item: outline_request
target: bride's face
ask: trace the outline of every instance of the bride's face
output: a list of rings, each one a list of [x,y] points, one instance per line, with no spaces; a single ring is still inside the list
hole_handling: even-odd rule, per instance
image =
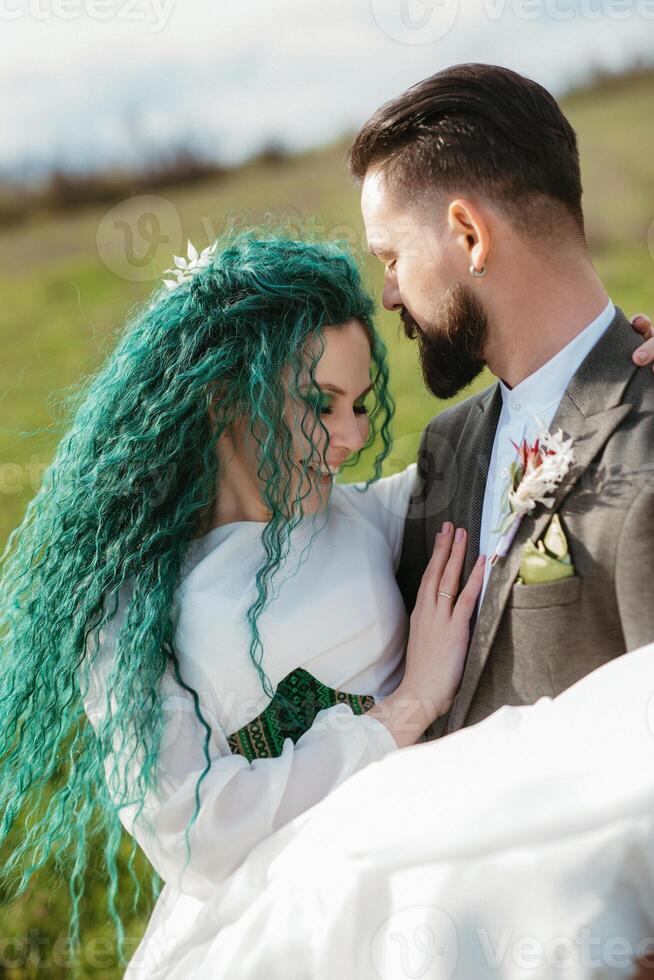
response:
[[[326,327],[324,331],[324,349],[316,368],[315,379],[320,388],[319,399],[320,418],[329,435],[329,446],[320,425],[313,430],[314,450],[302,430],[302,418],[308,406],[305,402],[299,404],[287,396],[286,417],[293,436],[295,461],[301,466],[305,460],[311,460],[309,468],[312,486],[310,494],[303,501],[304,513],[313,513],[326,503],[333,479],[345,461],[365,444],[369,431],[368,411],[371,403],[370,359],[371,355],[370,343],[364,327],[357,321],[353,320],[339,327]],[[298,382],[299,391],[310,399],[310,406],[315,405],[316,395],[311,393],[308,376]],[[312,414],[303,425],[312,429]]]
[[[304,479],[302,506],[304,514],[315,513],[327,503],[334,476],[345,461],[365,444],[369,433],[368,411],[372,400],[370,374],[371,350],[367,332],[358,321],[352,320],[342,325],[325,327],[323,334],[324,348],[315,370],[315,379],[320,388],[320,393],[311,392],[308,374],[298,379],[299,402],[289,394],[290,369],[286,370],[283,380],[286,388],[285,417],[292,435],[293,459],[300,470],[305,460],[312,460],[309,469],[310,489]],[[252,499],[254,493],[263,500],[263,485],[257,473],[259,458],[257,442],[251,435],[248,425],[243,422],[231,428],[229,456],[232,465],[227,468],[226,477],[232,484],[233,496]],[[292,500],[299,490],[301,474],[294,471],[288,499]],[[316,403],[323,424],[329,435],[329,447],[322,427],[313,423]],[[304,429],[312,433],[313,448],[308,436],[302,432],[304,415]]]

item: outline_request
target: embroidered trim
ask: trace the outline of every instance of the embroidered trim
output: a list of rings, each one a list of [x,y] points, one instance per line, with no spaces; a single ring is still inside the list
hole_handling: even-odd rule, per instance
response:
[[[280,756],[285,739],[290,737],[294,743],[310,728],[319,711],[339,703],[347,703],[355,714],[363,714],[376,704],[375,699],[372,695],[357,695],[331,688],[318,680],[304,668],[296,668],[280,682],[273,698],[262,713],[227,739],[233,754],[242,754],[250,761],[259,758]],[[288,715],[286,708],[279,694],[292,703],[301,717],[301,725]]]

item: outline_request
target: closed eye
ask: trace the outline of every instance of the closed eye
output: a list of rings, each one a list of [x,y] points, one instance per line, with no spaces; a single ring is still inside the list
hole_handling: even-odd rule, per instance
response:
[[[369,414],[369,409],[367,405],[363,404],[355,404],[353,407],[354,414],[365,415]],[[326,406],[321,409],[321,414],[333,414],[333,408],[330,406]]]
[[[305,401],[315,406],[321,414],[326,415],[333,414],[333,403],[335,395],[345,396],[345,392],[336,385],[325,384],[319,387],[317,399],[313,393],[307,393],[303,395]],[[374,387],[374,383],[371,383],[358,397],[354,403],[353,410],[355,414],[364,415],[369,414],[370,410],[364,401]]]

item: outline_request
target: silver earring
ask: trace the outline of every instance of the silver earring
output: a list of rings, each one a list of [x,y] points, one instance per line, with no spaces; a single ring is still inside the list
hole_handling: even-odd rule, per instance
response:
[[[478,272],[472,263],[469,268],[470,273],[475,277],[482,277],[485,273],[486,269],[485,268],[485,264]]]

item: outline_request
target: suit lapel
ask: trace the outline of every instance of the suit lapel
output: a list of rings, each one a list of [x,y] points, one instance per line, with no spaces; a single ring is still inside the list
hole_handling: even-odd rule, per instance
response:
[[[606,332],[578,370],[565,393],[550,426],[551,431],[563,430],[564,437],[573,439],[574,464],[553,495],[555,501],[550,509],[538,504],[533,513],[524,517],[507,556],[500,558],[491,571],[487,589],[479,611],[467,658],[461,685],[449,715],[447,732],[462,726],[473,698],[521,564],[521,550],[528,539],[538,540],[551,518],[619,424],[631,410],[631,404],[620,404],[624,390],[636,368],[630,358],[633,351],[641,341],[633,332],[629,322],[620,309],[616,307],[616,315]]]
[[[468,530],[468,547],[460,587],[465,585],[478,557],[483,503],[488,472],[496,430],[502,406],[502,400],[499,382],[488,389],[486,395],[475,404],[466,421],[459,444],[462,448],[458,455],[459,476],[456,493],[452,502],[451,519],[455,526],[464,527]]]

